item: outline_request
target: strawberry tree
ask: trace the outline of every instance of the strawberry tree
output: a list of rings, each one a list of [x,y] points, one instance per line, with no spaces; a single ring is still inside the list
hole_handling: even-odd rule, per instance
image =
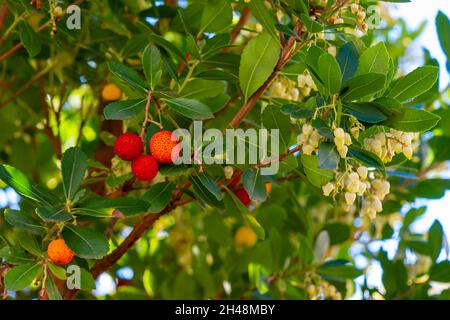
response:
[[[449,298],[449,288],[436,294],[429,290],[435,282],[450,283],[450,263],[439,258],[446,243],[442,225],[436,220],[426,234],[417,234],[409,227],[425,213],[425,208],[412,205],[417,198],[441,199],[450,183],[439,174],[449,156],[448,89],[439,88],[439,63],[425,50],[423,65],[407,73],[399,62],[405,53],[404,43],[421,32],[409,33],[405,28],[398,39],[391,38],[392,19],[380,9],[385,1],[343,0],[235,1],[225,0],[175,1],[24,1],[0,1],[0,181],[21,196],[17,207],[4,209],[0,217],[0,293],[3,299],[53,299],[94,298],[95,280],[102,275],[112,276],[117,285],[110,298],[236,298],[342,299],[352,296],[357,286],[366,298]],[[442,48],[449,57],[450,22],[441,12],[435,20]],[[231,147],[222,140],[211,148],[214,138],[238,129],[249,134]],[[378,287],[367,283],[371,263],[379,263],[384,271]],[[398,241],[394,255],[371,245],[385,240]],[[249,161],[265,146],[264,142],[279,147],[256,161]],[[267,129],[271,134],[265,137],[252,142],[250,134]],[[270,165],[278,169],[270,175],[263,173]],[[132,271],[133,277],[121,276],[125,267]],[[356,257],[366,263],[355,264]]]

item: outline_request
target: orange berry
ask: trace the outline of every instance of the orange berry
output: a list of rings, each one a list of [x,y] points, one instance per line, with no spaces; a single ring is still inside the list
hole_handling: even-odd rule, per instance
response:
[[[68,248],[64,240],[65,239],[55,239],[57,240],[52,240],[49,245],[47,250],[48,256],[53,263],[60,265],[65,265],[71,262],[73,258],[75,255],[72,251],[72,250]]]
[[[120,99],[122,95],[122,92],[120,88],[115,85],[116,84],[110,83],[112,84],[106,84],[103,88],[102,92],[102,96],[105,101],[115,101]]]
[[[242,226],[236,231],[235,236],[235,245],[239,247],[244,247],[248,248],[252,247],[256,244],[257,240],[257,236],[256,234],[251,227],[247,226]]]
[[[166,164],[171,164],[179,157],[181,149],[179,139],[171,131],[163,130],[158,132],[153,135],[150,141],[150,151],[152,155],[159,163]]]
[[[272,188],[272,183],[270,182],[266,182],[265,187],[267,195],[268,194],[271,192]]]

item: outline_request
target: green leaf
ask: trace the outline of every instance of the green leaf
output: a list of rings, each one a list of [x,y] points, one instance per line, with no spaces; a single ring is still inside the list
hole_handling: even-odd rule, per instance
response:
[[[310,182],[315,186],[320,188],[321,187],[328,182],[334,177],[334,171],[330,169],[323,169],[319,168],[318,161],[318,156],[312,156],[301,154],[301,161],[304,167],[305,174]]]
[[[438,78],[439,72],[439,68],[434,66],[424,66],[416,69],[407,75],[399,79],[393,83],[392,88],[389,92],[387,96],[394,98],[401,102],[404,102],[412,99],[426,92],[431,89],[436,82]]]
[[[430,130],[435,127],[441,118],[437,115],[424,110],[410,108],[406,108],[403,116],[399,119],[395,119],[392,121],[388,121],[383,124],[389,127],[406,132],[422,132]]]
[[[335,94],[339,91],[341,82],[342,80],[342,76],[340,68],[335,58],[329,53],[324,53],[326,54],[321,55],[318,62],[319,64],[319,76],[323,81],[323,85],[326,91],[324,92],[326,96],[330,96]]]
[[[252,39],[245,48],[242,54],[239,70],[240,85],[246,101],[249,97],[263,85],[273,71],[277,63],[280,53],[280,47],[278,42],[269,33],[262,33]]]
[[[368,73],[370,74],[359,75],[352,78],[348,80],[344,83],[343,88],[341,92],[341,98],[345,101],[350,101],[359,100],[372,95],[383,89],[386,81],[386,76],[382,74],[372,73]]]
[[[30,58],[32,58],[39,54],[41,52],[42,44],[40,40],[39,36],[31,27],[26,21],[22,21],[19,25],[20,39],[21,41],[28,53]]]
[[[180,97],[189,99],[193,99],[198,100],[208,98],[212,98],[224,93],[225,89],[225,82],[221,81],[210,80],[200,79],[194,79],[189,81],[180,93]]]
[[[36,184],[32,183],[22,172],[15,168],[7,165],[0,165],[0,179],[5,183],[14,189],[16,192],[25,197],[45,205],[50,205],[54,202],[58,201],[55,196],[48,191],[44,189]]]
[[[62,235],[68,247],[78,256],[85,259],[99,259],[103,257],[107,254],[109,249],[109,245],[108,241],[104,235],[92,229],[75,226],[66,226],[63,231]]]
[[[46,233],[47,229],[39,224],[39,222],[34,219],[29,212],[6,209],[4,213],[5,219],[9,224],[22,230],[35,234],[42,235]]]
[[[82,182],[88,166],[87,162],[88,158],[78,147],[74,147],[69,149],[63,154],[61,162],[63,182],[64,192],[67,200],[72,200],[80,187]]]
[[[336,58],[341,70],[342,76],[342,81],[345,82],[356,74],[358,68],[359,60],[359,56],[358,51],[353,42],[348,42],[340,48],[337,54]]]
[[[48,267],[54,276],[55,275],[58,279],[62,280],[66,280],[67,279],[66,270],[65,268],[56,265],[50,261],[48,263]]]
[[[190,99],[182,98],[178,98],[174,99],[162,99],[168,106],[176,112],[188,118],[195,120],[201,120],[213,118],[214,116],[212,112],[208,106],[199,101]]]
[[[139,113],[143,111],[147,103],[147,99],[134,99],[128,100],[117,101],[110,103],[105,107],[104,111],[104,115],[107,120],[127,120],[136,117]]]
[[[244,217],[258,237],[259,239],[264,240],[265,238],[265,230],[254,216],[250,214],[248,214],[244,216]]]
[[[158,49],[154,45],[149,45],[144,50],[142,62],[145,76],[149,85],[153,91],[158,84],[161,78],[162,72],[162,68],[161,66],[162,62],[160,53]]]
[[[375,45],[368,48],[361,56],[359,60],[359,64],[357,72],[358,75],[373,73],[377,73],[387,75],[389,68],[389,55],[386,47],[383,42],[380,42]]]
[[[7,289],[11,291],[19,291],[31,286],[33,282],[38,275],[42,270],[43,266],[40,264],[29,263],[24,265],[18,266],[13,268],[8,271],[4,279],[4,282]]]
[[[218,32],[223,30],[232,24],[232,11],[231,4],[229,0],[207,0],[201,19],[201,29],[200,33],[207,32]]]
[[[222,209],[224,208],[224,204],[222,200],[218,200],[217,195],[217,190],[209,190],[205,185],[205,181],[201,180],[198,175],[197,175],[189,177],[191,182],[192,182],[193,189],[196,199],[197,199],[202,203],[206,203],[212,206],[217,208]],[[204,176],[203,179],[205,179]],[[208,185],[207,182],[206,185]]]
[[[428,244],[430,252],[430,255],[433,260],[437,259],[441,251],[443,242],[443,230],[442,226],[438,220],[435,220],[435,221],[432,225],[429,231],[428,238]]]
[[[433,281],[442,282],[446,283],[450,282],[450,261],[444,261],[437,264],[432,265],[429,271],[430,280]]]
[[[201,172],[203,173],[197,173],[197,177],[201,184],[219,201],[223,199],[221,191],[214,180],[210,175],[205,172]]]
[[[145,82],[141,78],[135,70],[129,67],[116,62],[111,62],[107,64],[112,73],[127,84],[142,93],[147,93],[147,86]]]
[[[443,50],[447,57],[447,69],[450,69],[450,21],[448,17],[441,11],[440,10],[436,18],[436,25],[441,46]]]
[[[37,208],[36,210],[36,214],[43,220],[49,222],[63,222],[68,221],[72,219],[72,215],[66,210],[63,208],[44,207],[46,208]]]
[[[261,175],[260,169],[248,169],[243,172],[242,178],[242,182],[250,198],[250,199],[261,202],[265,201],[267,198],[267,194],[265,186],[266,182],[267,181],[265,177]]]
[[[156,213],[162,211],[169,203],[172,197],[172,194],[176,186],[172,183],[163,182],[154,185],[150,187],[148,191],[142,196],[142,200],[146,201],[150,205],[146,211]]]
[[[63,300],[63,299],[59,290],[52,277],[47,277],[45,283],[46,290],[49,300]]]
[[[79,208],[81,211],[85,209],[115,209],[127,216],[138,214],[146,211],[148,207],[148,203],[142,199],[138,199],[130,197],[120,197],[118,198],[102,198],[93,200],[83,206],[83,208]]]
[[[4,248],[0,248],[0,259],[4,258],[6,262],[13,265],[21,265],[27,263],[33,262],[33,259],[24,251],[18,248],[12,247],[2,247]]]
[[[300,18],[309,32],[313,33],[317,33],[323,31],[324,27],[318,22],[310,18],[310,16],[306,14],[302,14],[301,13]]]
[[[278,41],[278,35],[276,30],[274,16],[270,10],[265,6],[265,0],[255,0],[249,2],[248,5],[251,10],[252,15],[254,16],[263,27],[265,31],[269,33],[272,37]]]
[[[357,269],[346,261],[342,260],[334,260],[326,262],[317,269],[317,273],[323,277],[328,278],[339,280],[354,279],[358,277],[363,274],[362,271]]]
[[[350,146],[349,149],[348,153],[349,157],[352,157],[356,159],[364,164],[369,167],[373,167],[377,168],[380,172],[385,172],[385,167],[383,161],[374,154],[366,150],[354,146]]]
[[[27,251],[32,254],[36,256],[41,257],[43,254],[40,245],[37,240],[36,237],[31,234],[27,233],[22,233],[19,235],[19,239],[18,241],[20,246]]]
[[[350,239],[351,235],[350,228],[348,225],[341,223],[330,223],[332,224],[328,224],[322,229],[328,232],[330,240],[330,245],[333,245],[340,244]]]
[[[378,108],[378,104],[370,102],[363,102],[357,103],[356,102],[345,105],[344,110],[348,113],[352,115],[362,122],[371,123],[379,123],[384,121],[389,118]]]
[[[151,41],[165,50],[172,55],[173,58],[177,58],[182,61],[185,61],[184,55],[182,53],[175,45],[161,36],[160,36],[156,34],[151,34],[150,37]],[[165,56],[166,55],[162,55],[163,60]]]
[[[334,143],[326,142],[322,142],[319,147],[319,151],[318,160],[319,168],[324,169],[336,169],[339,163],[340,159],[340,157],[337,151]]]
[[[80,289],[86,291],[90,291],[95,289],[96,287],[95,280],[92,275],[89,271],[83,268],[80,268]]]

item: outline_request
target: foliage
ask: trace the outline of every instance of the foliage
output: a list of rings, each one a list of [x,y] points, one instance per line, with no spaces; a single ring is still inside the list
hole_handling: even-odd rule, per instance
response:
[[[450,283],[450,263],[439,258],[447,240],[440,223],[436,220],[426,234],[415,234],[410,227],[426,210],[411,206],[417,198],[441,199],[450,183],[438,175],[449,155],[448,89],[438,91],[439,63],[425,51],[424,65],[405,75],[398,64],[405,53],[403,43],[421,33],[403,31],[397,40],[388,35],[392,21],[386,16],[387,29],[371,28],[369,7],[382,1],[229,1],[131,1],[74,1],[81,9],[81,29],[69,29],[69,13],[60,15],[57,5],[65,9],[72,1],[4,0],[0,2],[0,160],[0,180],[21,195],[20,210],[5,209],[0,216],[0,294],[21,299],[93,298],[94,279],[106,271],[117,281],[117,289],[108,298],[127,299],[169,298],[210,299],[214,298],[337,299],[353,296],[358,278],[365,299],[449,299],[449,288],[437,294],[429,290],[434,282]],[[279,173],[266,177],[260,172],[268,163],[231,165],[217,164],[160,165],[158,176],[149,183],[135,180],[128,164],[114,155],[113,147],[116,137],[124,131],[142,132],[146,146],[160,125],[167,130],[183,128],[193,131],[192,120],[203,120],[204,129],[255,128],[280,129],[281,151]],[[45,253],[50,240],[61,236],[76,256],[72,264],[81,267],[81,290],[71,290],[64,284],[68,276],[64,267],[53,264]],[[440,12],[436,21],[443,50],[449,55],[450,30],[448,17]],[[377,261],[383,269],[382,287],[373,287],[367,283],[368,266]],[[106,83],[117,85],[122,93],[122,99],[110,102],[102,92]],[[394,256],[382,248],[374,250],[372,244],[389,239],[399,241]],[[235,232],[248,225],[258,239],[234,241]],[[236,190],[243,187],[252,202],[249,206],[243,204]],[[365,267],[355,265],[355,252],[367,262]],[[125,266],[133,270],[132,280],[122,275]],[[237,152],[248,154],[249,143]]]

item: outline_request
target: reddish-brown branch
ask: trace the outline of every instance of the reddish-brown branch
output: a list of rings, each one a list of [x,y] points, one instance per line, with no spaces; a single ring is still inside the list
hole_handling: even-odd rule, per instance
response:
[[[244,27],[248,20],[250,13],[250,9],[247,7],[245,7],[241,13],[241,14],[240,18],[235,27],[232,31],[231,34],[230,43],[233,44],[236,40],[240,33],[243,27]]]
[[[0,10],[0,32],[1,32],[3,28],[6,21],[6,19],[9,13],[9,8],[7,4],[4,4]]]
[[[245,104],[239,111],[231,121],[230,125],[232,128],[236,128],[253,108],[267,89],[285,66],[292,56],[292,52],[296,41],[296,37],[290,37],[286,44],[282,48],[279,59],[275,68],[269,77],[261,87],[249,98]],[[298,24],[294,29],[294,33],[299,34],[303,24]]]

